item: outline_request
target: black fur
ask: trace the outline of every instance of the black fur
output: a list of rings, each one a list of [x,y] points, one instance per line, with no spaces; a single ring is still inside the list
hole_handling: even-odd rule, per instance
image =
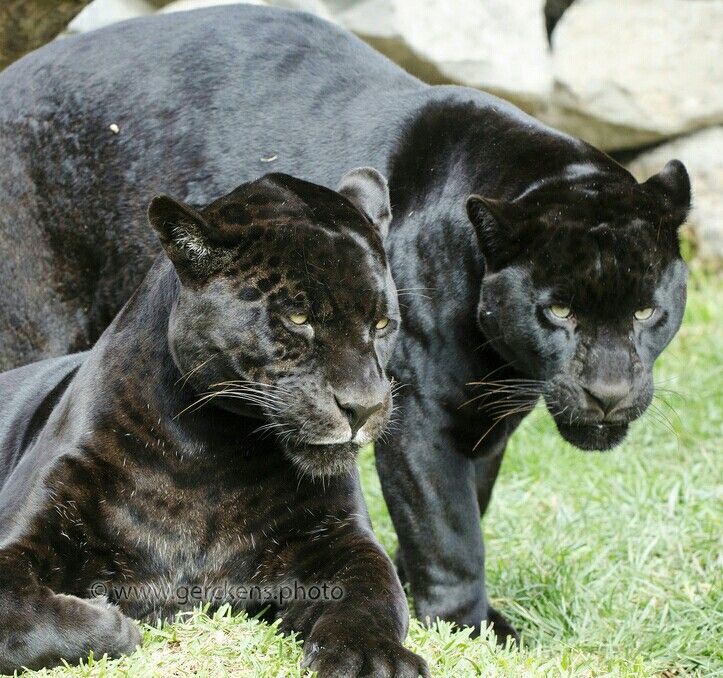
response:
[[[244,185],[199,212],[167,197],[155,198],[148,212],[165,248],[143,283],[90,352],[36,363],[0,375],[0,673],[78,661],[93,651],[96,657],[131,652],[141,639],[132,619],[169,618],[200,603],[227,604],[281,619],[282,631],[299,631],[305,639],[304,664],[324,676],[428,676],[424,662],[402,646],[408,623],[406,599],[391,562],[374,538],[362,500],[353,453],[382,429],[389,417],[390,386],[383,372],[397,326],[398,307],[378,228],[341,194],[275,173]],[[346,176],[341,185],[361,209],[373,211],[386,185],[373,170]],[[391,319],[383,331],[375,328],[381,317]]]
[[[501,100],[472,89],[421,84],[346,32],[308,15],[254,7],[230,7],[143,19],[49,45],[0,74],[0,151],[6,166],[0,177],[1,245],[18,254],[1,262],[0,278],[13,288],[0,302],[5,365],[89,344],[120,306],[148,266],[157,249],[137,204],[147,191],[166,190],[199,204],[227,192],[241,172],[252,176],[270,165],[331,186],[350,164],[371,164],[388,175],[394,215],[386,245],[402,303],[403,331],[390,362],[390,372],[403,384],[399,428],[390,440],[377,446],[377,462],[385,496],[401,542],[399,560],[410,582],[418,614],[477,626],[492,619],[501,636],[515,633],[488,605],[484,579],[484,551],[478,516],[486,509],[506,442],[534,401],[544,396],[565,438],[584,448],[606,448],[622,440],[626,426],[645,406],[651,390],[651,363],[676,331],[684,305],[685,269],[678,255],[676,229],[689,207],[689,183],[680,163],[642,185],[609,157],[582,142],[544,126]],[[570,305],[575,315],[562,324],[551,315],[550,305]],[[654,319],[640,323],[631,315],[653,303],[659,308]]]

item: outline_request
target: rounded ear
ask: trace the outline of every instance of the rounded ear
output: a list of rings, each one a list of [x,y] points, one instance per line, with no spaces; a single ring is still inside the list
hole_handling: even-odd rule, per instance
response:
[[[388,185],[384,176],[375,169],[368,167],[360,167],[347,172],[341,179],[336,191],[351,201],[357,209],[363,212],[378,229],[383,240],[387,236],[392,217]]]
[[[209,237],[209,225],[198,211],[186,204],[166,195],[158,195],[151,200],[148,210],[148,221],[156,232],[163,247],[182,281],[201,277],[209,272],[212,266],[214,248]]]
[[[516,211],[514,206],[506,201],[484,197],[474,194],[467,199],[466,206],[467,215],[475,230],[479,246],[488,268],[495,268],[497,263],[510,248],[511,233],[514,227],[516,216]]]
[[[659,173],[651,177],[641,185],[651,196],[659,202],[662,219],[663,223],[676,229],[684,223],[688,215],[691,205],[691,185],[688,173],[683,163],[677,160],[670,160]]]

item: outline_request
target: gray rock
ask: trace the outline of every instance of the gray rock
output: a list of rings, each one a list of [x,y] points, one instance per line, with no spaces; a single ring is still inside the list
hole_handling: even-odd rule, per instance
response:
[[[685,164],[690,174],[693,190],[693,206],[688,223],[694,235],[700,257],[709,260],[723,261],[723,125],[695,133],[663,144],[650,151],[643,153],[630,163],[628,167],[638,180],[644,180],[659,170],[670,159],[677,158]]]
[[[176,0],[165,5],[160,11],[163,13],[167,13],[221,5],[238,4],[270,5],[305,11],[312,13],[327,19],[331,18],[324,5],[322,0],[245,0],[241,3],[237,0]]]
[[[552,36],[554,85],[552,105],[542,116],[549,122],[573,132],[606,149],[632,147],[643,143],[677,135],[723,122],[723,0],[689,1],[685,0],[577,0],[563,15]]]
[[[418,77],[431,83],[449,82],[482,88],[505,97],[529,109],[534,109],[548,99],[552,85],[549,48],[546,35],[543,0],[426,0],[422,4],[417,0],[322,0],[331,15],[343,26],[354,32]]]
[[[159,10],[162,13],[170,13],[223,5],[242,4],[265,5],[264,0],[246,0],[242,3],[237,0],[176,0],[167,4]]]
[[[71,33],[81,33],[100,28],[116,22],[150,14],[156,9],[150,3],[143,0],[94,0],[81,11],[70,23],[67,30]]]
[[[544,11],[548,36],[550,39],[555,27],[566,11],[575,0],[546,0]]]

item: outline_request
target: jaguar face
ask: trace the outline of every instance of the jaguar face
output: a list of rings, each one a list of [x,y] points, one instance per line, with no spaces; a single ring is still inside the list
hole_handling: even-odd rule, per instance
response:
[[[387,424],[392,406],[391,387],[384,371],[400,324],[396,293],[382,243],[391,216],[386,181],[376,171],[362,167],[345,175],[337,192],[281,174],[272,174],[242,186],[198,212],[165,197],[155,198],[148,212],[177,271],[182,286],[169,323],[169,340],[176,364],[190,386],[213,406],[262,418],[260,429],[267,435],[275,435],[299,470],[315,476],[345,472],[353,466],[359,448],[374,440]]]
[[[624,184],[604,195],[585,185],[544,196],[534,196],[529,203],[503,203],[474,196],[468,200],[468,213],[475,226],[486,264],[478,311],[479,324],[498,352],[521,376],[521,381],[507,387],[532,404],[541,396],[564,439],[584,450],[607,450],[623,441],[630,423],[642,415],[653,399],[653,364],[680,327],[685,307],[687,270],[680,256],[677,230],[686,218],[690,202],[690,186],[684,166],[673,160],[661,173],[642,184]]]

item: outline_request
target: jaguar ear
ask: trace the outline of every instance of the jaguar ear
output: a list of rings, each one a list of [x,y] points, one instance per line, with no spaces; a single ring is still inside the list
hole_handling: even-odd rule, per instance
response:
[[[511,233],[517,216],[517,210],[514,205],[502,200],[487,198],[474,194],[468,198],[466,205],[467,215],[475,230],[479,246],[488,268],[494,269],[504,254],[509,251],[511,242]]]
[[[684,223],[688,215],[691,205],[691,183],[686,169],[682,162],[675,160],[670,160],[658,174],[654,175],[642,184],[643,188],[655,199],[659,202],[662,222],[672,228],[676,229]]]
[[[148,210],[148,217],[150,224],[156,232],[165,251],[183,282],[187,282],[203,277],[211,270],[214,257],[214,247],[209,236],[210,228],[203,216],[195,209],[166,195],[158,195],[151,200]]]
[[[340,181],[337,191],[351,202],[371,220],[380,232],[382,239],[386,238],[392,218],[389,191],[387,182],[384,176],[375,169],[368,167],[360,167],[347,172]]]

